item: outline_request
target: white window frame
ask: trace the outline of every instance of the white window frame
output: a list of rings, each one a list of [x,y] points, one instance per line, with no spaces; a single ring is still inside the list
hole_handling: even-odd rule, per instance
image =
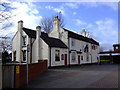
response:
[[[72,61],[76,61],[76,52],[71,52],[71,59]]]
[[[60,61],[61,57],[60,59],[60,50],[56,49],[55,52],[55,59],[56,63],[58,61]],[[59,59],[60,60],[56,60],[56,51],[58,51],[58,55]]]

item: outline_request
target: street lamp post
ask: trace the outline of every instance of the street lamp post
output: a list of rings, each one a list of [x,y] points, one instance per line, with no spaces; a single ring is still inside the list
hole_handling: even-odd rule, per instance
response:
[[[28,76],[29,78],[28,72],[29,74],[28,69],[29,71],[28,64],[28,53],[30,50],[30,45],[28,43],[26,53],[26,83],[28,88],[28,82],[29,81],[28,78],[29,80]]]

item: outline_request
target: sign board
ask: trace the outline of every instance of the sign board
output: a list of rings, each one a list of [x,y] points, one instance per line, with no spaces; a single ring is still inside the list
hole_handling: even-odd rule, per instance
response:
[[[19,74],[20,72],[20,66],[16,66],[16,74]]]

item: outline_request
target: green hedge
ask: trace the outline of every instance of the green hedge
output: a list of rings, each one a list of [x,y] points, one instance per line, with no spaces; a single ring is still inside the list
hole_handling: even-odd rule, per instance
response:
[[[111,60],[99,60],[103,62],[109,61]]]

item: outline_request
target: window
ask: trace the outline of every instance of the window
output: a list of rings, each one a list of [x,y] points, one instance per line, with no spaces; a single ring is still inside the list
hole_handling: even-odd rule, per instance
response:
[[[26,45],[26,36],[24,36],[23,39],[23,45]]]
[[[92,44],[92,48],[93,50],[97,49],[97,46],[93,45]]]
[[[89,61],[89,56],[87,54],[86,61]]]
[[[75,39],[72,38],[71,41],[71,45],[74,46],[75,46]]]
[[[88,44],[87,43],[84,49],[84,52],[89,52]]]
[[[55,61],[60,61],[60,50],[56,50],[55,53]]]
[[[24,50],[23,53],[23,61],[26,61],[26,50]]]
[[[81,60],[83,60],[83,56],[81,56]]]
[[[75,61],[76,59],[76,53],[74,52],[72,52],[72,61]]]
[[[64,60],[64,54],[61,55],[61,60]]]
[[[14,51],[14,61],[16,61],[16,51]]]

